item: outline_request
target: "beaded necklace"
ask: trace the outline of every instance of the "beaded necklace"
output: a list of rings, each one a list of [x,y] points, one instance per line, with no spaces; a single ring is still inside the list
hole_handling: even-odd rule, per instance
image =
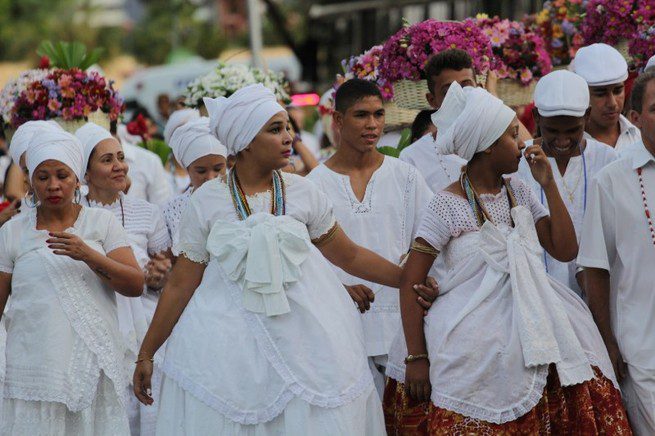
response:
[[[489,221],[493,224],[495,224],[483,203],[480,199],[479,196],[472,185],[465,168],[460,176],[460,184],[465,192],[468,202],[472,209],[477,221],[478,227],[481,227],[485,221]],[[508,178],[503,178],[503,183],[506,189],[506,193],[508,197],[508,202],[510,206],[510,210],[517,205],[515,197]],[[512,227],[514,223],[510,212],[510,218],[512,221]]]
[[[652,241],[655,246],[655,228],[653,224],[649,208],[643,180],[642,172],[642,168],[638,168],[637,171],[639,181],[643,204]]]
[[[246,220],[252,213],[238,177],[235,166],[228,174],[228,186],[233,202],[235,208],[240,220]],[[286,214],[285,197],[285,185],[280,171],[276,170],[272,174],[271,207],[271,214],[278,216]]]

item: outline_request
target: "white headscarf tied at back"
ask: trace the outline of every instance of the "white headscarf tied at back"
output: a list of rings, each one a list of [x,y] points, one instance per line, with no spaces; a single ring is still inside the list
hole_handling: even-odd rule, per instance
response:
[[[209,122],[209,118],[204,117],[191,121],[176,128],[171,136],[169,144],[177,161],[186,169],[196,160],[207,155],[217,155],[227,157],[227,149],[210,131]]]
[[[456,154],[467,161],[471,160],[476,153],[484,151],[500,138],[516,116],[515,112],[500,100],[481,88],[466,87],[462,88],[457,82],[453,82],[451,85],[440,109],[432,115],[432,120],[438,131],[436,142],[437,150],[443,154]]]
[[[170,146],[172,136],[176,129],[189,122],[196,120],[200,118],[200,114],[198,110],[189,108],[184,108],[186,109],[177,110],[172,113],[168,119],[165,126],[163,134],[165,142]]]
[[[20,158],[26,151],[30,142],[36,133],[42,130],[53,129],[57,129],[61,130],[61,127],[54,121],[50,120],[46,121],[40,120],[28,121],[20,126],[19,126],[11,140],[9,150],[10,155],[14,163],[18,165]]]
[[[252,141],[264,125],[276,114],[285,110],[277,101],[275,95],[272,91],[261,84],[253,84],[240,89],[228,98],[223,97],[215,98],[204,98],[203,101],[208,111],[210,120],[210,130],[227,149],[229,155],[235,155],[246,148]]]
[[[28,147],[26,157],[26,161],[30,178],[32,178],[34,172],[39,165],[45,161],[50,160],[55,160],[63,163],[69,167],[81,182],[84,175],[82,146],[78,139],[73,135],[61,129],[49,129],[38,132],[40,133],[34,136]]]
[[[108,139],[115,139],[108,130],[94,123],[89,122],[84,125],[75,132],[75,135],[82,145],[83,149],[83,168],[85,172],[88,168],[89,159],[95,147],[102,141]]]

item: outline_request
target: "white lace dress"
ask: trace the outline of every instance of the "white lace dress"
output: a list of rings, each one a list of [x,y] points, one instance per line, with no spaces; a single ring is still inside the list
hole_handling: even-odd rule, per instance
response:
[[[487,222],[479,229],[466,199],[447,192],[439,192],[431,201],[417,234],[440,252],[445,264],[437,273],[441,294],[424,319],[424,329],[430,358],[431,400],[437,406],[473,418],[499,424],[515,420],[532,409],[539,401],[546,383],[550,363],[555,363],[562,387],[584,382],[594,377],[591,365],[597,366],[617,386],[612,368],[602,340],[586,305],[572,290],[547,276],[541,257],[543,253],[533,224],[548,214],[527,186],[516,177],[511,183],[518,205],[511,212],[505,188],[496,196],[486,195],[480,196],[496,225]]]
[[[0,271],[12,274],[12,300],[8,315],[7,330],[6,368],[3,409],[0,418],[0,435],[129,435],[128,419],[125,410],[128,376],[122,363],[123,346],[118,327],[115,294],[83,263],[64,256],[54,255],[44,241],[49,238],[46,230],[36,230],[36,209],[28,209],[0,228]],[[128,245],[126,234],[114,217],[106,211],[83,207],[74,225],[66,231],[78,236],[94,249],[104,254]]]
[[[160,207],[143,200],[129,197],[120,193],[120,199],[111,204],[106,205],[83,198],[83,204],[95,208],[100,208],[110,211],[120,223],[124,223],[130,245],[141,268],[145,268],[151,256],[169,250],[171,243]],[[116,295],[118,310],[119,326],[126,344],[125,364],[129,374],[133,373],[138,352],[157,305],[159,294],[144,288],[144,294],[138,298],[130,298],[120,295]],[[143,406],[134,396],[130,394],[128,410],[132,431],[143,436],[154,434],[155,430],[157,410],[156,406]],[[155,373],[153,375],[153,395],[158,399],[161,379],[161,366],[164,350],[156,355]]]
[[[179,238],[179,226],[182,215],[186,207],[193,192],[193,188],[189,188],[183,193],[175,197],[169,201],[163,210],[163,214],[167,228],[168,228],[169,235],[172,241],[173,253],[176,257],[180,254],[175,251],[175,246],[177,245]]]
[[[336,224],[330,203],[314,184],[298,176],[283,174],[286,187],[286,215],[279,217],[270,216],[270,193],[249,197],[248,202],[254,214],[245,221],[239,221],[226,184],[220,178],[207,182],[193,194],[180,224],[179,252],[190,260],[207,264],[203,278],[169,338],[164,365],[164,379],[157,428],[158,435],[202,434],[249,435],[309,434],[314,435],[377,435],[385,433],[381,407],[367,363],[362,329],[357,310],[327,261],[310,241],[326,234]]]

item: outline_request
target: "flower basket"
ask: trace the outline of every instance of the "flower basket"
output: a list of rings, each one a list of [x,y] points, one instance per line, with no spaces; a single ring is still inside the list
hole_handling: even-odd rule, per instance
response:
[[[393,101],[389,101],[384,104],[385,112],[385,131],[396,130],[406,127],[411,126],[419,110],[407,109],[400,107]]]
[[[627,62],[630,62],[631,57],[629,53],[629,42],[626,38],[621,38],[616,44],[614,47],[624,58]]]
[[[508,79],[502,79],[498,81],[497,87],[498,97],[503,100],[505,104],[512,107],[528,105],[532,102],[535,88],[538,80],[531,81],[527,86],[516,80]]]
[[[96,111],[91,113],[87,117],[76,119],[70,120],[66,120],[60,117],[54,118],[52,119],[56,122],[66,131],[73,134],[78,129],[88,122],[94,123],[108,130],[110,129],[110,119],[109,115],[101,111]]]
[[[425,96],[429,91],[426,80],[415,81],[407,80],[401,80],[393,84],[394,90],[394,94],[393,101],[398,108],[418,111],[431,108],[428,103]]]

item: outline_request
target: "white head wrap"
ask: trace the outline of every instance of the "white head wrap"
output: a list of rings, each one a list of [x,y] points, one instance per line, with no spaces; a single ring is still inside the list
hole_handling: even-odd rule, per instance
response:
[[[475,154],[489,148],[496,140],[500,138],[516,116],[515,112],[500,100],[481,88],[466,87],[462,88],[457,82],[453,82],[450,87],[440,109],[432,115],[432,120],[438,131],[436,143],[438,151],[443,154],[456,154],[469,162]]]
[[[178,127],[173,133],[169,144],[177,161],[186,169],[196,160],[207,155],[217,155],[227,157],[227,152],[226,148],[215,136],[211,134],[209,127],[209,118],[203,117]]]
[[[179,127],[191,121],[196,120],[200,118],[200,114],[198,110],[189,108],[177,110],[172,113],[166,123],[163,134],[165,142],[170,145],[172,136],[175,130]]]
[[[29,144],[35,134],[40,131],[50,129],[62,129],[56,122],[51,120],[46,121],[40,120],[35,121],[28,121],[20,126],[18,128],[14,134],[10,143],[9,152],[14,164],[19,165],[20,158],[27,150]]]
[[[26,160],[30,178],[32,177],[37,167],[43,162],[49,160],[55,160],[63,163],[68,166],[81,181],[84,175],[82,146],[77,138],[73,135],[61,129],[47,129],[34,136],[28,147],[26,156]]]
[[[90,157],[95,147],[102,141],[108,139],[115,139],[108,130],[94,123],[87,123],[76,131],[75,135],[82,145],[83,147],[83,167],[85,172],[88,168],[88,165]]]
[[[227,147],[229,155],[235,155],[246,148],[252,141],[266,123],[276,114],[285,110],[277,101],[275,95],[272,91],[261,84],[252,84],[237,91],[228,98],[223,97],[215,98],[204,98],[203,101],[208,111],[210,120],[210,131]]]
[[[580,76],[567,70],[558,70],[550,73],[541,78],[537,84],[534,93],[534,101],[540,115],[546,117],[564,116],[583,117],[589,107],[590,99],[589,88],[586,81]]]
[[[579,49],[571,65],[574,72],[584,78],[589,86],[605,86],[624,82],[628,77],[628,66],[626,61],[621,54],[614,48],[606,44],[600,43],[596,43]]]
[[[648,61],[644,70],[644,71],[648,71],[652,69],[655,70],[655,55],[653,55]]]

